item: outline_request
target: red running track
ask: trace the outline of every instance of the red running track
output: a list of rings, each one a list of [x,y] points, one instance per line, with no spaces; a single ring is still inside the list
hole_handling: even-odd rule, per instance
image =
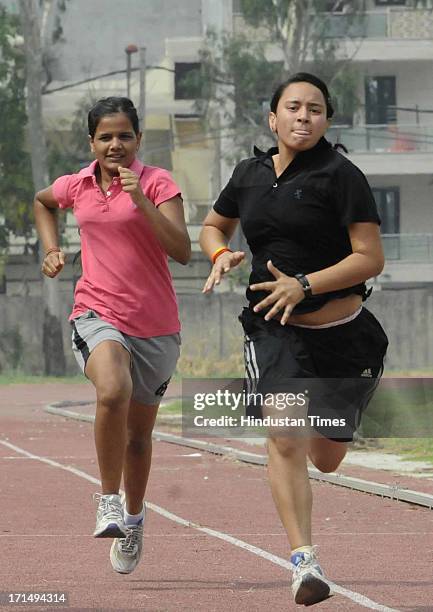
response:
[[[124,577],[112,571],[108,556],[110,541],[93,539],[95,507],[91,494],[99,488],[88,479],[98,479],[91,425],[44,413],[43,407],[51,401],[93,399],[92,387],[84,385],[20,385],[0,387],[0,457],[1,541],[0,590],[4,592],[67,591],[70,610],[145,610],[149,612],[202,611],[284,611],[302,609],[292,603],[289,570],[279,564],[288,558],[287,542],[273,506],[264,469],[167,443],[156,443],[147,500],[181,518],[219,533],[209,534],[151,510],[147,516],[143,559],[134,573]],[[425,509],[313,481],[314,499],[314,536],[326,575],[344,590],[315,607],[324,612],[378,609],[429,612],[433,611],[432,557],[433,543],[433,512]],[[5,606],[0,609],[42,610],[56,607]],[[239,540],[255,547],[252,551],[239,548]],[[59,466],[73,466],[79,473],[64,470]],[[224,533],[234,540],[223,541]],[[42,458],[55,462],[49,466]]]

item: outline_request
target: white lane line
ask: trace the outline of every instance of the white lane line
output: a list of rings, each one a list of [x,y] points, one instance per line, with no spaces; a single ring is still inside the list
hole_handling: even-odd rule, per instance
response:
[[[64,460],[67,459],[80,460],[84,459],[88,460],[93,459],[93,456],[87,455],[89,456],[47,456],[47,458],[54,459],[60,459]],[[1,457],[0,455],[0,461],[3,460],[29,460],[33,459],[31,457],[21,456],[5,456]]]
[[[61,534],[42,533],[38,534],[32,533],[0,533],[0,538],[31,538],[35,537],[70,538],[80,538],[87,537],[92,539],[95,537],[89,533],[79,534]],[[234,535],[243,537],[248,536],[260,538],[261,537],[276,537],[280,538],[286,535],[283,533],[272,533],[246,532],[233,532]],[[143,538],[193,538],[198,537],[194,534],[144,534]],[[364,533],[360,532],[354,533],[343,533],[337,532],[333,534],[326,534],[335,538],[336,536],[345,535],[352,537],[356,535],[369,535],[373,536],[382,535],[395,536],[395,532],[385,533]],[[418,532],[400,533],[399,531],[398,535],[415,536],[432,536],[432,532],[416,533]],[[201,538],[205,536],[197,536]],[[149,506],[148,502],[145,503]]]
[[[254,554],[290,571],[292,566],[289,561],[239,539],[219,531],[199,525],[176,515],[161,507],[150,502],[146,502],[146,506],[162,516],[178,524],[195,529],[210,536],[220,539]],[[82,471],[71,466],[64,465],[47,458],[36,455],[27,451],[4,440],[0,440],[0,444],[5,446],[18,453],[56,468],[69,472],[94,484],[101,485],[100,480]],[[337,593],[368,609],[375,610],[382,612],[398,612],[398,610],[379,604],[360,594],[344,588],[328,580],[333,593]]]

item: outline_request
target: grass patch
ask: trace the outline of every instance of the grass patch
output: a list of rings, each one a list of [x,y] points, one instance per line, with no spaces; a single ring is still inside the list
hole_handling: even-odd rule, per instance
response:
[[[364,436],[374,438],[380,450],[397,454],[408,460],[414,460],[425,461],[433,465],[433,380],[421,376],[429,371],[425,370],[416,372],[410,371],[410,378],[406,380],[384,381],[377,391],[363,418],[361,431]]]
[[[166,404],[160,405],[158,412],[160,414],[164,414],[181,415],[182,411],[182,401],[180,400],[175,400],[172,402],[170,402]]]
[[[383,378],[388,378],[411,377],[433,377],[433,371],[431,368],[423,369],[415,369],[393,370],[387,370],[385,367]]]
[[[393,438],[391,439],[382,439],[378,440],[380,450],[387,452],[398,454],[407,460],[418,461],[424,461],[433,464],[433,438]]]
[[[433,380],[426,378],[412,379],[383,380],[375,394],[363,417],[362,428],[362,435],[367,438],[388,438],[403,439],[410,438],[414,439],[433,438]]]

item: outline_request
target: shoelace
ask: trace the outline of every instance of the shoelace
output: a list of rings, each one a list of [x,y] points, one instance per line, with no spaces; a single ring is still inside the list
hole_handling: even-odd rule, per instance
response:
[[[318,567],[320,567],[318,564],[316,559],[305,559],[298,563],[295,568],[293,572],[298,572],[304,569],[312,569],[316,571],[318,571]]]
[[[295,567],[293,571],[295,575],[302,570],[308,568],[312,569],[322,575],[322,572],[316,556],[317,545],[314,545],[311,553],[305,553],[303,558]]]
[[[127,527],[127,536],[119,540],[119,546],[123,554],[130,555],[132,556],[136,554],[141,536],[142,525],[133,525]]]
[[[93,497],[95,501],[98,501],[98,513],[103,513],[105,517],[110,518],[118,518],[120,510],[119,503],[111,497],[105,496],[99,493],[95,493]]]

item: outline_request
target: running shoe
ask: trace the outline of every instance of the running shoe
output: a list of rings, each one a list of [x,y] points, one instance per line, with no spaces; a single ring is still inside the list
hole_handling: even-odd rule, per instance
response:
[[[94,493],[94,499],[98,501],[98,506],[96,518],[96,527],[93,535],[97,538],[122,538],[126,536],[126,528],[124,524],[123,509],[120,496],[117,494],[102,495],[98,493]]]
[[[318,562],[314,551],[309,552],[303,552],[295,553],[291,558],[291,562],[294,567],[293,571],[292,588],[293,593],[296,604],[303,604],[307,606],[315,604],[328,598],[330,594],[330,588],[325,579],[321,568]]]
[[[136,525],[126,526],[126,538],[116,538],[113,543],[110,552],[110,558],[113,569],[117,572],[123,574],[129,574],[134,570],[139,562],[141,556],[143,543],[143,529],[144,518]]]

